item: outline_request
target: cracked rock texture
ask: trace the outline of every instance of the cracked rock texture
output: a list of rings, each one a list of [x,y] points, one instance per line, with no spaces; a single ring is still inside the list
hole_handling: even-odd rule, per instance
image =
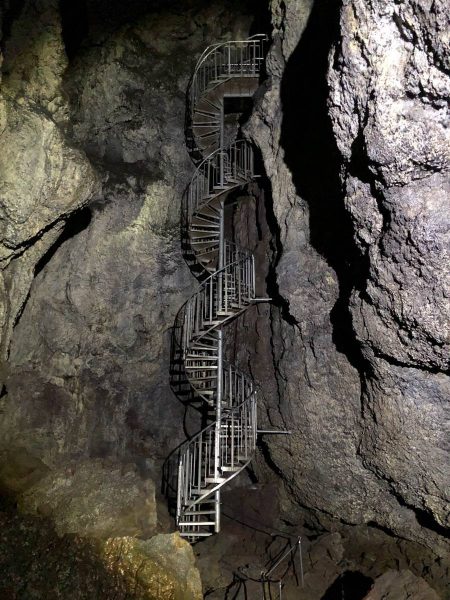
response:
[[[407,570],[403,571],[388,571],[376,580],[369,594],[365,596],[365,600],[396,600],[402,598],[414,598],[414,600],[439,600],[439,597],[433,589],[424,581],[416,577],[410,571]]]
[[[388,483],[391,491],[433,528],[442,534],[450,529],[450,469],[448,440],[450,432],[450,221],[449,205],[450,139],[448,127],[448,36],[449,18],[447,2],[410,2],[400,3],[344,1],[340,24],[340,44],[334,48],[329,71],[330,95],[329,105],[336,141],[343,160],[343,182],[346,209],[351,217],[361,272],[349,298],[353,329],[365,362],[363,405],[364,409],[364,432],[360,451],[368,468]]]
[[[0,99],[0,202],[2,237],[0,248],[4,362],[0,373],[5,384],[0,399],[0,509],[5,499],[18,505],[19,514],[0,542],[0,567],[12,582],[0,596],[13,597],[23,589],[37,590],[44,597],[68,598],[67,589],[76,588],[73,597],[138,598],[153,600],[200,600],[201,584],[191,547],[177,535],[154,535],[156,531],[172,531],[173,522],[157,502],[162,460],[185,438],[184,426],[198,428],[195,418],[185,418],[185,410],[169,386],[170,333],[177,311],[197,286],[184,261],[180,249],[179,214],[182,193],[194,169],[184,144],[185,93],[189,77],[204,47],[225,37],[246,37],[252,18],[242,3],[195,1],[181,12],[176,2],[135,2],[125,8],[94,1],[85,2],[85,11],[57,0],[28,0],[6,4],[2,95]],[[40,537],[29,514],[47,518],[56,531]],[[31,528],[18,547],[13,532],[22,524]],[[56,560],[59,572],[47,578],[41,574],[53,569]],[[81,583],[89,564],[93,573]],[[31,556],[26,544],[35,544]]]
[[[284,517],[292,521],[298,503],[313,509],[319,522],[331,529],[334,522],[377,524],[406,539],[418,541],[442,555],[448,553],[450,472],[449,449],[449,291],[448,130],[445,126],[447,39],[448,14],[444,2],[344,1],[341,7],[331,2],[285,2],[271,1],[274,37],[267,61],[268,79],[260,91],[256,109],[246,131],[261,149],[273,199],[273,217],[268,219],[273,238],[269,282],[274,302],[256,345],[275,371],[253,366],[256,379],[264,384],[266,418],[274,426],[292,430],[292,436],[265,438],[266,456],[285,484]],[[272,334],[271,346],[264,340]]]
[[[67,65],[67,61],[61,36],[61,24],[56,1],[47,3],[28,1],[23,8],[23,19],[12,24],[10,37],[5,41],[1,81],[0,104],[0,142],[2,149],[0,160],[0,332],[2,361],[7,359],[13,328],[27,299],[33,278],[35,266],[59,235],[68,216],[74,211],[85,205],[97,186],[96,175],[84,153],[74,147],[66,134],[68,107],[62,95],[62,73]],[[3,368],[0,378],[4,381],[7,369]]]

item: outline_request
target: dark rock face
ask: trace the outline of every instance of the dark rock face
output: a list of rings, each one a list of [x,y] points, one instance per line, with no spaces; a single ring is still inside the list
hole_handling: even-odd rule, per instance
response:
[[[449,273],[448,154],[448,133],[444,126],[445,86],[444,5],[438,2],[428,11],[420,3],[344,2],[339,16],[335,3],[272,3],[274,43],[267,59],[269,78],[247,132],[260,147],[273,194],[272,234],[276,237],[270,278],[276,284],[271,293],[280,309],[272,308],[266,329],[272,332],[271,348],[278,388],[268,387],[266,406],[271,423],[294,431],[291,437],[266,440],[266,449],[273,467],[286,483],[287,498],[316,510],[320,522],[330,528],[329,516],[351,523],[373,522],[405,538],[417,540],[439,552],[447,552],[449,487],[450,479],[448,445],[450,384],[448,374]],[[288,503],[284,515],[292,521],[296,506]],[[267,383],[264,368],[254,376]]]
[[[363,267],[350,299],[353,328],[365,360],[364,423],[361,452],[367,466],[385,481],[402,503],[417,511],[419,521],[443,534],[449,526],[449,489],[450,473],[448,437],[450,420],[449,338],[450,290],[450,215],[448,208],[450,158],[446,108],[448,97],[448,48],[444,33],[449,21],[446,2],[422,3],[411,1],[400,4],[345,2],[341,14],[341,42],[330,58],[330,113],[337,143],[343,158],[345,205],[352,221],[355,241]]]

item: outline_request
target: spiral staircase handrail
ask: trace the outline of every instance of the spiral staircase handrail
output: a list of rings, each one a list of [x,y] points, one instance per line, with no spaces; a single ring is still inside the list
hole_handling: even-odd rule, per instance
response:
[[[211,53],[221,46],[225,46],[229,44],[240,44],[248,42],[257,39],[262,39],[266,42],[268,38],[266,34],[256,34],[249,37],[244,40],[228,40],[209,45],[203,52],[198,59],[194,71],[193,76],[194,78],[199,68],[206,59],[210,53]]]
[[[204,78],[203,85],[197,89],[197,83],[199,72],[209,59],[222,49],[229,49],[234,46],[246,47],[245,46],[255,47],[258,42],[261,44],[261,54],[258,58],[258,62],[263,62],[263,43],[269,38],[264,34],[257,34],[244,40],[237,40],[227,41],[211,45],[205,50],[197,62],[189,87],[189,95],[191,116],[194,109],[196,98],[207,89],[210,83],[217,80],[211,77]],[[256,67],[255,61],[255,69],[251,72],[255,76],[259,75],[259,71]],[[229,74],[231,74],[230,61],[228,62]],[[219,71],[215,69],[215,76]]]
[[[196,498],[185,501],[183,501],[189,494],[183,494],[183,490],[179,491],[179,511],[194,507],[206,497],[212,494],[224,484],[220,481],[212,484],[203,495],[200,495]],[[184,445],[180,446],[177,452],[179,461],[183,455],[186,455],[187,451],[199,441],[203,443],[205,436],[210,432],[212,433],[217,427],[217,423],[213,422],[193,437],[186,441]],[[232,477],[236,476],[250,463],[252,455],[256,446],[256,421],[251,419],[250,424],[245,430],[251,440],[253,440],[253,444],[248,445],[246,450],[247,455],[240,469],[227,479],[228,482]],[[256,411],[256,393],[255,391],[240,404],[226,414],[223,420],[228,421],[236,415],[238,419],[243,413],[243,409],[248,407],[251,412]],[[208,478],[209,471],[205,470],[205,473],[195,481],[195,487],[201,490],[201,484],[204,484]],[[230,457],[230,463],[234,462],[233,457]]]
[[[247,96],[256,85],[263,59],[263,45],[266,35],[258,34],[247,39],[223,42],[207,47],[198,60],[188,88],[188,106],[193,126],[185,133],[188,149],[191,141],[215,138],[215,143],[199,141],[194,161],[201,159],[183,195],[182,206],[182,247],[188,263],[201,282],[198,288],[184,303],[176,315],[173,336],[177,383],[185,381],[189,386],[190,401],[198,399],[208,407],[205,417],[212,418],[211,411],[215,414],[213,421],[179,447],[173,456],[178,458],[177,477],[176,519],[182,535],[194,541],[220,530],[220,489],[248,465],[255,451],[257,426],[257,385],[251,376],[224,358],[223,327],[256,301],[256,281],[254,255],[251,250],[225,239],[224,209],[227,196],[234,190],[250,183],[255,176],[253,148],[247,140],[237,139],[224,146],[223,96],[219,107],[212,101],[226,93]],[[228,84],[229,78],[242,78],[236,86]],[[221,145],[208,153],[220,138]],[[221,129],[217,138],[217,124]],[[194,123],[194,111],[198,114]]]
[[[183,195],[183,200],[185,207],[187,206],[186,216],[192,216],[196,210],[205,199],[204,192],[210,189],[212,182],[209,173],[210,167],[220,169],[220,164],[215,166],[214,161],[222,156],[227,159],[230,158],[228,153],[237,154],[242,161],[230,161],[228,165],[231,175],[246,177],[252,177],[254,173],[254,168],[253,164],[254,156],[252,147],[248,141],[243,139],[231,142],[227,147],[215,150],[198,165]],[[223,174],[223,181],[218,183],[228,183],[232,178]],[[231,187],[238,187],[244,184],[238,181]],[[200,186],[198,183],[202,176],[206,179]],[[203,171],[207,171],[206,175]]]
[[[176,453],[180,453],[184,449],[192,442],[200,438],[201,434],[211,429],[213,429],[216,424],[217,423],[213,422],[207,426],[193,436],[186,440],[177,448]],[[234,412],[236,412],[250,400],[250,398],[246,398],[246,399],[236,406],[228,410],[227,416],[229,416]]]
[[[248,255],[239,260],[234,261],[231,263],[225,265],[220,269],[216,271],[203,280],[197,289],[184,303],[179,310],[174,320],[178,320],[178,316],[189,303],[194,298],[203,290],[208,281],[212,280],[225,271],[229,268],[242,263],[249,258],[253,256],[249,250],[240,248],[239,249],[240,252],[248,252]]]

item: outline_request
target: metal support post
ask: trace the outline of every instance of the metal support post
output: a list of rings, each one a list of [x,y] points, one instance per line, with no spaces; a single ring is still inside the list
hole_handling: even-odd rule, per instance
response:
[[[220,470],[221,427],[223,388],[223,327],[218,328],[218,341],[217,382],[216,405],[216,420],[215,437],[214,460],[214,479],[218,480],[221,475]],[[224,252],[224,204],[222,200],[220,211],[219,248],[218,270],[220,271],[224,266],[225,259]],[[220,492],[217,491],[215,497],[215,530],[217,534],[220,530]],[[217,284],[220,285],[220,278]]]

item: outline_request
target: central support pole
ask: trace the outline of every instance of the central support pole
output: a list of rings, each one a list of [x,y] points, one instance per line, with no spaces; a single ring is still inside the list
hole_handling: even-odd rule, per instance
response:
[[[221,464],[220,448],[221,448],[221,425],[223,392],[223,329],[222,326],[218,329],[218,350],[217,373],[216,415],[215,445],[214,460],[214,478],[218,481],[221,476],[220,468]],[[225,279],[221,270],[225,266],[224,229],[224,204],[221,200],[220,213],[219,250],[218,268],[219,274],[217,283],[218,287],[218,301],[222,302],[226,292],[223,287]],[[215,492],[215,530],[217,534],[220,530],[220,489]],[[221,309],[220,304],[217,308]]]
[[[221,426],[223,391],[223,329],[221,325],[218,330],[218,350],[217,373],[216,414],[215,444],[214,459],[214,478],[217,482],[221,476],[220,468],[221,464],[220,448],[221,448]],[[225,254],[224,227],[224,201],[221,199],[220,206],[219,250],[218,263],[219,276],[217,282],[217,307],[218,311],[222,311],[223,307],[221,305],[226,294],[224,287],[224,283],[226,279],[222,270],[225,266],[226,259]],[[221,111],[220,128],[220,147],[221,149],[219,161],[220,177],[220,186],[225,187],[224,158],[223,150],[224,146],[224,105],[222,101]],[[215,532],[220,533],[220,489],[215,492]]]

